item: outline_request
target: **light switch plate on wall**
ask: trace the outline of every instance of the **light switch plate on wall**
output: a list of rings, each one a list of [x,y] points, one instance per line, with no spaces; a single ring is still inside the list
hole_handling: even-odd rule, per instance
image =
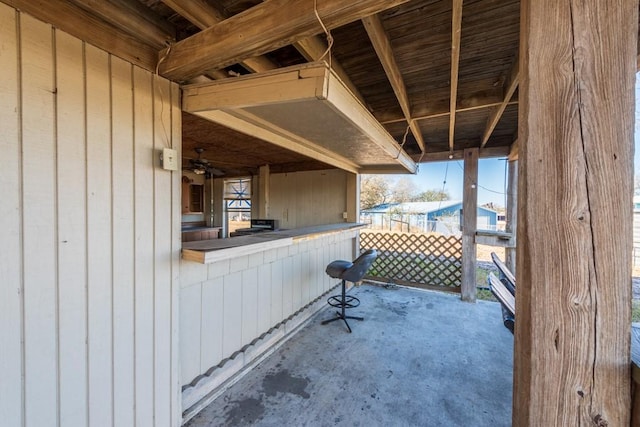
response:
[[[163,169],[168,170],[174,171],[178,170],[178,165],[177,150],[169,148],[164,148],[161,155]]]

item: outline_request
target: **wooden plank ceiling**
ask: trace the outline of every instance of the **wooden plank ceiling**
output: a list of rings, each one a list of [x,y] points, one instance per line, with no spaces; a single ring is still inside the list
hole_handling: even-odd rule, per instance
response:
[[[324,59],[366,107],[416,162],[460,157],[461,150],[472,147],[481,148],[480,156],[506,155],[517,134],[517,101],[520,0],[362,0],[355,2],[336,0],[122,0],[50,0],[44,3],[25,0],[0,0],[55,25],[59,28],[139,65],[179,82],[197,82],[226,78]],[[191,115],[183,114],[184,158],[195,157],[194,147],[207,149],[203,155],[228,176],[256,173],[259,166],[270,163],[272,170],[288,171],[327,168],[325,164]],[[332,44],[327,53],[327,39],[323,25],[331,32]]]

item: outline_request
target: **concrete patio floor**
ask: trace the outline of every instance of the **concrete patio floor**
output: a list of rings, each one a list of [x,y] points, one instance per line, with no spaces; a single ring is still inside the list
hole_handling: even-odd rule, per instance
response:
[[[353,334],[348,333],[342,320],[321,326],[320,321],[333,317],[334,310],[329,308],[320,312],[293,337],[221,395],[188,423],[189,427],[258,425],[272,426],[511,426],[513,337],[502,325],[500,304],[483,301],[473,304],[461,302],[458,295],[398,287],[391,289],[365,284],[351,291],[361,299],[361,306],[351,310],[351,314],[365,316],[365,321],[350,320]]]

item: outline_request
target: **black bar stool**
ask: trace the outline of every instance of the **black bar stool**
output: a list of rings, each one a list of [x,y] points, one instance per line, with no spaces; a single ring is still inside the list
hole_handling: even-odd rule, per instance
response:
[[[326,268],[326,272],[330,277],[342,279],[341,294],[332,296],[328,298],[327,303],[333,307],[339,308],[341,310],[336,312],[336,317],[321,322],[323,325],[334,321],[342,319],[345,323],[350,334],[352,331],[346,319],[364,320],[364,317],[347,316],[345,312],[346,308],[353,308],[360,305],[360,300],[356,297],[350,295],[346,295],[346,281],[354,283],[362,279],[377,257],[377,251],[370,249],[363,253],[353,262],[342,260],[337,260],[330,263]]]

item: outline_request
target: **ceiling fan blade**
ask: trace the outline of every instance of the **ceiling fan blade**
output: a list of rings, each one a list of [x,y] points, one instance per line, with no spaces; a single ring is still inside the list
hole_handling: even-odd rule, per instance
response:
[[[210,173],[215,176],[224,176],[225,174],[225,172],[219,169],[212,167],[208,167],[207,170]]]

